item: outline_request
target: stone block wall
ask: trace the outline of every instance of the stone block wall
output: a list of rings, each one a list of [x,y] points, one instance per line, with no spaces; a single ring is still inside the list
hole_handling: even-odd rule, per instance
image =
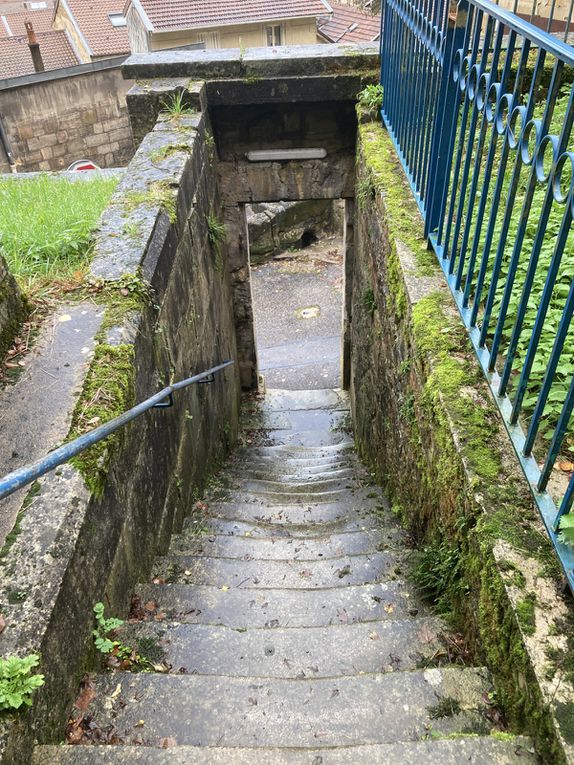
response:
[[[561,572],[537,510],[433,252],[427,250],[418,209],[388,135],[378,122],[360,125],[359,185],[354,262],[347,286],[351,303],[350,353],[351,365],[350,391],[356,443],[361,455],[385,488],[392,507],[411,531],[419,554],[414,574],[434,607],[450,616],[479,660],[488,665],[494,676],[498,702],[514,729],[532,735],[545,762],[563,765],[574,757],[572,729],[574,690],[567,668],[570,654],[564,640],[574,620],[571,601],[561,595]]]
[[[44,74],[4,81],[0,86],[0,114],[18,172],[61,170],[66,168],[76,159],[89,159],[101,167],[125,166],[134,154],[133,141],[126,104],[126,94],[132,83],[123,81],[120,64],[93,71],[88,66],[74,67],[65,78],[49,72]],[[9,172],[11,168],[4,151],[0,145],[0,172]]]
[[[0,358],[9,347],[16,332],[24,313],[24,307],[21,295],[18,287],[14,279],[8,270],[5,260],[0,253]]]
[[[126,616],[135,583],[146,579],[154,557],[166,551],[171,534],[178,531],[206,482],[237,437],[240,389],[237,364],[215,375],[211,384],[193,386],[175,393],[172,408],[150,410],[106,442],[108,446],[82,455],[39,481],[39,490],[19,521],[21,531],[3,558],[0,610],[9,627],[0,635],[1,655],[39,653],[46,683],[34,696],[34,706],[20,715],[14,725],[6,718],[0,726],[0,760],[13,765],[29,764],[34,736],[44,742],[58,742],[92,647],[93,603],[104,601],[108,612]],[[225,241],[215,246],[208,221],[223,217],[212,151],[205,138],[209,128],[207,114],[197,114],[176,120],[162,119],[143,141],[103,215],[91,270],[101,286],[99,296],[104,314],[93,361],[75,412],[83,413],[96,392],[104,388],[106,413],[123,411],[174,382],[236,358],[236,334]],[[96,384],[94,376],[106,370]]]

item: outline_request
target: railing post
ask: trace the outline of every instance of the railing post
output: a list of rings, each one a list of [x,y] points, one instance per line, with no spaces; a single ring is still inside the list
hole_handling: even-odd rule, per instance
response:
[[[431,147],[431,161],[426,195],[427,199],[424,236],[428,237],[430,233],[436,230],[444,211],[447,187],[456,134],[457,102],[459,98],[459,86],[452,78],[454,58],[457,50],[463,46],[468,10],[468,0],[451,0],[448,12],[448,20],[446,30],[446,38],[442,60],[442,74],[434,123]]]

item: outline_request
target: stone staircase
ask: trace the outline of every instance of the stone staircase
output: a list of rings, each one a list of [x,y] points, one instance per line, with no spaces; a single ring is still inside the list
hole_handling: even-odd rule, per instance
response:
[[[445,626],[420,603],[408,583],[409,552],[406,537],[354,454],[352,441],[342,426],[349,417],[347,400],[341,391],[271,391],[248,425],[252,438],[266,444],[243,447],[229,463],[221,482],[187,520],[182,533],[174,537],[168,554],[156,560],[151,582],[139,586],[136,616],[120,630],[119,640],[155,654],[157,673],[109,672],[95,677],[88,693],[94,697],[85,714],[88,744],[37,747],[34,765],[61,765],[138,763],[156,765],[247,763],[273,765],[377,763],[387,765],[503,765],[536,763],[527,740],[497,733],[488,671],[447,661]]]

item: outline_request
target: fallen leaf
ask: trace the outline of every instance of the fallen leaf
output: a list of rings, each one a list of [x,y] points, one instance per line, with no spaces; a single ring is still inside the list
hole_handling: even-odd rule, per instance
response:
[[[229,590],[229,586],[225,585],[224,584],[221,588],[221,590],[225,592]]]
[[[562,461],[564,462],[559,462],[558,465],[559,469],[565,472],[570,472],[574,471],[574,463],[569,461]]]
[[[161,738],[159,741],[159,748],[161,748],[165,749],[177,746],[177,742],[175,738],[171,737],[164,737],[166,738]]]
[[[394,608],[393,604],[389,603],[386,603],[384,607],[385,612],[389,614],[393,613],[394,609]]]
[[[380,638],[377,632],[373,631],[369,633],[369,638],[372,640],[379,640]]]
[[[138,722],[135,723],[134,727],[143,727],[145,724],[144,720],[139,719]]]

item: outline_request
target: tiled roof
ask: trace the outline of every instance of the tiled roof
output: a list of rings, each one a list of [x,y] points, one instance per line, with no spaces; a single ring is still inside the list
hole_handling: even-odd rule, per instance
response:
[[[145,12],[155,30],[162,31],[181,29],[201,28],[225,25],[241,24],[260,21],[312,17],[318,17],[329,11],[328,3],[318,0],[140,0]]]
[[[351,6],[334,1],[330,2],[333,12],[331,18],[324,16],[318,22],[318,30],[329,42],[370,42],[378,39],[380,32],[380,16],[365,13]]]
[[[124,0],[67,0],[67,4],[73,16],[80,31],[86,40],[94,57],[120,55],[130,53],[130,48],[127,27],[113,27],[109,18],[109,14],[123,14]]]
[[[52,9],[20,11],[15,13],[3,13],[0,8],[0,37],[11,36],[20,36],[26,34],[25,26],[24,25],[25,21],[31,21],[35,32],[51,31],[52,27],[52,17],[53,13]]]
[[[31,55],[27,41],[27,35],[0,38],[0,78],[6,78],[26,75],[35,73]],[[50,70],[77,65],[79,62],[64,30],[46,32],[38,32],[37,37],[45,69]]]

